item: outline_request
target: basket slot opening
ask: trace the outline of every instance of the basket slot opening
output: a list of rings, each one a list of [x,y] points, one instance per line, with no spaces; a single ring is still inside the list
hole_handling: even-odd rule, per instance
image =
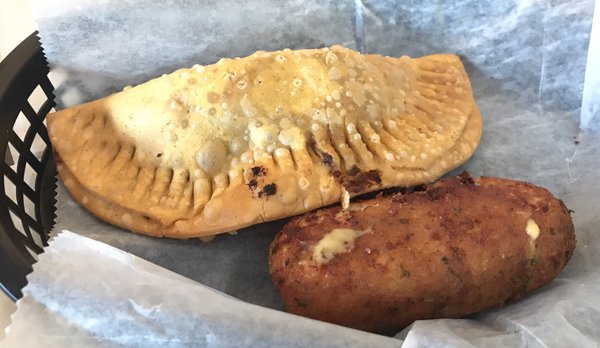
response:
[[[38,246],[41,248],[43,248],[46,244],[42,239],[41,235],[36,231],[32,231],[31,233],[33,242]]]
[[[32,219],[36,220],[35,205],[32,200],[28,197],[24,195],[23,198],[24,207],[25,211]]]
[[[38,85],[33,91],[32,93],[27,100],[30,105],[31,105],[33,110],[38,114],[42,106],[49,98],[43,90],[41,85]]]
[[[2,167],[2,173],[5,177],[5,181],[7,178],[13,183],[21,183],[22,179],[14,170],[15,166],[10,167],[5,163]],[[20,184],[20,187],[24,195],[33,200],[37,201],[37,195],[35,191],[30,186]],[[13,198],[17,196],[13,195]]]
[[[43,250],[43,245],[41,239],[38,234],[37,238],[33,237],[30,231],[29,226],[20,219],[13,211],[9,209],[9,214],[16,230],[20,232],[19,236],[25,246],[36,253],[41,253]],[[41,243],[38,246],[36,239]]]
[[[8,141],[7,148],[8,153],[9,151],[10,157],[11,158],[5,158],[5,163],[10,166],[11,166],[18,162],[19,157],[19,153],[13,145],[9,142]]]
[[[9,213],[14,226],[22,235],[28,238],[31,238],[31,236],[27,234],[26,229],[25,231],[24,225],[21,219],[13,212],[9,210]]]
[[[33,250],[26,245],[26,249],[31,255],[35,261],[38,261],[38,253]]]
[[[27,132],[31,126],[31,123],[29,119],[23,112],[24,111],[20,111],[19,114],[16,119],[13,128],[13,130],[18,137],[23,141],[25,140],[25,136]]]
[[[44,151],[48,146],[48,145],[39,134],[40,133],[36,133],[33,140],[31,148],[31,151],[38,160],[41,160]]]
[[[35,132],[34,130],[29,130],[24,138],[28,142],[24,142],[14,131],[7,132],[9,148],[11,145],[16,150],[17,156],[13,159],[15,163],[19,164],[21,161],[29,163],[36,172],[40,172],[44,169],[39,159],[31,153],[29,147],[34,138]]]
[[[30,163],[25,163],[25,168],[24,173],[23,180],[28,186],[34,190],[35,190],[35,185],[38,173],[28,164]],[[40,156],[41,158],[41,153]]]
[[[6,205],[10,211],[17,215],[26,226],[25,232],[27,232],[29,227],[30,227],[39,232],[43,231],[41,224],[35,219],[29,216],[25,211],[23,207],[16,203],[11,199],[6,196]],[[21,196],[21,200],[22,198],[24,196]],[[19,197],[16,199],[19,200]]]
[[[44,126],[42,126],[44,117],[35,112],[33,108],[29,103],[24,103],[22,112],[31,125],[26,131],[24,138],[19,134],[20,138],[28,149],[37,159],[41,158],[43,152],[50,142],[46,130]],[[42,105],[42,109],[52,106],[47,102]],[[35,142],[37,135],[41,141]]]
[[[4,176],[4,194],[6,198],[11,200],[12,202],[16,204],[17,200],[17,196],[16,185],[6,176]]]

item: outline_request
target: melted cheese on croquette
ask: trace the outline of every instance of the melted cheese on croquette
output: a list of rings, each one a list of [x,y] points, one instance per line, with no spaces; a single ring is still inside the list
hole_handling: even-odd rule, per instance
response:
[[[314,247],[312,258],[318,265],[330,263],[338,254],[340,254],[348,252],[354,248],[355,240],[365,234],[371,232],[367,230],[365,231],[346,228],[336,228],[327,233]]]

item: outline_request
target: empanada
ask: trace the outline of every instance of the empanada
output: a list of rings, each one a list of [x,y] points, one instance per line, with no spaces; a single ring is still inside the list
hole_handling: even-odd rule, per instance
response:
[[[444,54],[413,59],[406,57],[396,58],[362,54],[340,46],[328,48],[291,51],[259,52],[244,58],[222,59],[216,64],[182,69],[101,99],[48,115],[48,127],[60,176],[73,197],[97,216],[119,226],[144,234],[182,238],[212,235],[262,222],[299,214],[359,194],[393,186],[408,186],[432,181],[466,161],[478,146],[482,130],[481,118],[473,98],[469,80],[458,57]]]

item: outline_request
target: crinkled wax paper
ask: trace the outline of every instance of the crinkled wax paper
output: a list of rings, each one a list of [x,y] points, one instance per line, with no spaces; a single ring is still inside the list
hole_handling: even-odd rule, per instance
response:
[[[360,346],[379,348],[399,346],[399,340],[329,324],[246,303],[226,295],[118,249],[64,230],[55,238],[35,266],[16,312],[6,340],[0,343],[4,347],[182,347],[224,346],[229,347],[277,347],[287,345],[305,347],[310,345],[339,347]]]
[[[471,78],[474,94],[484,120],[483,141],[473,158],[461,168],[475,174],[526,180],[548,188],[572,209],[578,240],[576,252],[565,271],[553,282],[517,303],[459,320],[419,321],[397,335],[406,346],[598,346],[600,339],[600,185],[600,23],[600,17],[593,21],[594,0],[426,1],[232,1],[191,1],[109,0],[53,1],[33,0],[33,8],[38,21],[42,43],[52,69],[59,109],[99,97],[184,66],[213,63],[221,57],[245,56],[256,50],[321,47],[338,43],[368,53],[420,56],[431,53],[452,52],[460,54]],[[281,310],[281,305],[267,274],[267,246],[283,222],[276,222],[243,229],[237,236],[223,235],[211,242],[162,240],[131,234],[99,221],[74,203],[60,186],[56,230],[68,229],[124,250],[246,302]],[[69,316],[46,305],[44,314],[53,320],[68,320],[73,327],[111,342],[111,326],[106,326],[107,331],[87,331],[87,318],[101,318],[104,314],[82,304],[81,312]],[[61,304],[86,298],[93,302],[99,294],[86,292],[74,285],[34,298],[32,292],[21,301],[19,307],[44,295]],[[238,322],[242,330],[215,332],[210,342],[218,345],[236,337],[242,340],[248,332],[276,336],[268,325],[250,327]],[[153,307],[141,307],[132,336],[155,324]],[[174,307],[172,314],[184,322],[199,317],[185,308]],[[299,337],[314,337],[314,325],[298,326]],[[247,305],[231,300],[231,313]],[[301,344],[294,336],[290,336],[289,345]],[[61,268],[54,268],[52,275],[62,277]],[[39,277],[33,280],[51,282],[53,277]],[[111,299],[105,306],[116,306]]]

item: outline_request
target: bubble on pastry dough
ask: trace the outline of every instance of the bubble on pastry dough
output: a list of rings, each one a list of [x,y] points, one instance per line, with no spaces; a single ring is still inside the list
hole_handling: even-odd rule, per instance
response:
[[[331,65],[336,63],[338,61],[338,57],[337,56],[334,52],[330,51],[328,52],[327,53],[325,59],[327,65]]]
[[[326,99],[328,102],[332,102],[333,100],[333,99],[329,94],[328,96],[327,94]]]
[[[254,157],[251,151],[247,151],[243,153],[240,158],[243,163],[250,164],[254,163]]]
[[[397,125],[396,121],[392,120],[389,120],[386,122],[388,127],[391,128],[396,128],[397,126]]]
[[[255,85],[259,85],[259,86],[263,84],[264,79],[260,76],[258,76],[253,80],[253,84]]]
[[[203,108],[199,105],[195,106],[194,110],[196,113],[200,113],[202,109]]]
[[[299,185],[300,189],[304,191],[305,190],[309,187],[310,183],[305,177],[301,177],[299,180]]]
[[[182,73],[181,73],[180,77],[185,79],[189,78],[189,74],[188,72],[184,72]]]
[[[83,196],[81,201],[83,204],[87,204],[89,200],[87,196]]]
[[[341,117],[342,116],[345,116],[347,113],[348,112],[344,109],[343,108],[340,112]]]
[[[215,239],[216,235],[210,235],[208,236],[204,236],[198,237],[199,240],[205,243],[207,243],[213,241]]]
[[[124,91],[131,89],[133,87],[130,85],[128,85],[124,87],[123,90]]]
[[[350,68],[353,68],[355,66],[355,62],[351,59],[352,58],[346,57],[344,61],[346,66]]]
[[[358,141],[362,139],[362,138],[361,134],[357,133],[353,135],[353,138]]]
[[[208,92],[206,96],[208,102],[214,104],[218,103],[220,99],[220,95],[217,93],[210,91],[212,92]]]
[[[208,114],[212,116],[216,115],[216,108],[212,107],[208,110]]]
[[[240,101],[240,105],[244,114],[248,117],[254,117],[257,113],[257,108],[253,106],[248,98],[248,94],[245,94],[243,98]]]
[[[410,158],[410,160],[412,163],[416,162],[416,156],[414,155],[413,154]]]
[[[220,170],[226,158],[227,154],[227,149],[225,144],[223,140],[216,138],[208,141],[196,154],[195,159],[199,167],[210,174],[214,174]]]
[[[327,121],[326,120],[326,115],[321,111],[323,110],[315,109],[314,108],[312,118],[315,120],[323,122]]]
[[[123,224],[127,226],[131,226],[133,222],[132,216],[130,214],[126,213],[122,215],[121,220]]]
[[[421,159],[427,159],[427,154],[423,153],[421,153],[420,156]]]
[[[378,110],[377,109],[377,105],[373,104],[369,104],[368,106],[367,104],[367,113],[371,119],[376,119],[379,114]]]
[[[336,102],[335,105],[335,107],[339,108],[343,105],[339,102]]]
[[[339,80],[342,76],[341,72],[337,68],[333,67],[328,70],[328,75],[330,79],[335,80]]]
[[[278,113],[282,113],[284,110],[282,106],[276,106],[275,108],[275,112]]]
[[[287,118],[282,118],[279,122],[279,127],[282,129],[287,129],[291,127],[292,126],[292,122]]]
[[[338,100],[340,99],[341,95],[339,91],[340,90],[334,89],[331,94],[331,97],[332,95],[333,99]]]
[[[328,108],[330,107],[326,108],[327,122],[329,122],[340,119],[339,118],[338,113],[336,112],[334,108]]]
[[[298,93],[294,90],[292,90],[290,93],[291,96],[294,96]]]
[[[315,132],[319,131],[320,127],[319,124],[315,123],[314,122],[311,126],[312,131]]]
[[[346,129],[348,133],[353,133],[357,131],[356,127],[354,123],[351,122],[346,125]]]
[[[366,97],[364,94],[364,92],[360,91],[362,92],[356,93],[354,94],[352,98],[352,99],[356,105],[361,106],[366,102]]]
[[[197,72],[199,73],[203,73],[205,70],[206,69],[202,66],[198,64],[194,64],[192,68]]]
[[[394,160],[394,156],[391,152],[387,151],[385,151],[384,154],[384,158],[389,161],[390,161]]]
[[[275,143],[272,143],[267,146],[266,151],[271,154],[272,153],[276,150],[277,146]]]
[[[300,87],[302,84],[302,80],[298,78],[295,78],[293,82],[293,85],[296,87]]]
[[[231,153],[232,154],[236,156],[240,155],[241,154],[246,150],[247,146],[247,139],[246,141],[241,137],[237,137],[230,140],[229,145],[229,149]]]
[[[293,149],[299,149],[304,148],[306,140],[303,132],[300,128],[296,127],[292,127],[288,129],[282,130],[279,134],[278,139],[283,145],[288,146]]]
[[[243,80],[240,80],[237,84],[237,88],[242,90],[246,88],[247,86],[247,82]]]
[[[408,155],[407,151],[402,150],[399,154],[400,157],[402,158],[406,158]]]
[[[380,136],[377,134],[372,134],[369,138],[371,141],[375,143],[379,143],[380,141]]]
[[[275,60],[280,63],[284,63],[287,60],[283,55],[279,54],[275,56]]]
[[[173,100],[170,103],[170,108],[173,110],[180,110],[181,108],[180,104],[177,101]]]

